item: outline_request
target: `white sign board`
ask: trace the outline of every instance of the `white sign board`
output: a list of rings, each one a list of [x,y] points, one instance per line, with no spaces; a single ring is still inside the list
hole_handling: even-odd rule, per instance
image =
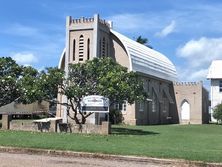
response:
[[[84,112],[93,112],[108,113],[109,111],[109,99],[103,96],[95,95],[89,95],[91,96],[87,96],[82,99],[81,106],[81,111]]]

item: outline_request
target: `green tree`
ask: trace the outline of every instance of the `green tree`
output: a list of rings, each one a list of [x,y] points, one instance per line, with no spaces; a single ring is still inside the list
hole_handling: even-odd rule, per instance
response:
[[[140,36],[136,39],[136,43],[137,42],[144,45],[147,44],[148,40],[147,38],[142,38],[142,36]]]
[[[0,60],[0,107],[10,103],[14,101],[19,98],[20,94],[19,86],[18,85],[18,81],[22,75],[23,67],[18,65],[12,58],[8,57],[1,57]]]
[[[15,101],[16,102],[21,102],[27,104],[34,102],[38,96],[33,95],[34,92],[35,94],[35,86],[39,86],[34,82],[37,80],[39,81],[38,76],[40,76],[38,71],[35,69],[29,66],[25,67],[21,65],[19,65],[10,57],[1,57],[0,60],[0,107],[8,104]]]
[[[29,76],[29,78],[22,81],[22,85],[26,85],[24,91],[28,92],[23,97],[22,101],[30,103],[35,100],[46,100],[55,103],[67,106],[68,116],[74,120],[78,124],[83,124],[86,122],[86,118],[93,113],[87,113],[87,114],[80,112],[81,101],[84,96],[91,95],[101,95],[110,98],[110,105],[117,103],[122,103],[124,100],[131,104],[137,100],[141,100],[145,99],[147,95],[143,90],[143,87],[138,78],[137,74],[133,72],[127,72],[127,68],[123,67],[115,62],[110,58],[93,58],[95,59],[85,62],[87,63],[71,64],[69,66],[69,70],[67,78],[64,72],[58,69],[54,68],[50,68],[42,72],[37,75]],[[56,97],[57,93],[66,97],[67,101],[63,102],[57,101]],[[29,82],[33,80],[32,84]]]
[[[153,48],[150,44],[149,46],[149,42],[147,38],[143,38],[140,34],[140,36],[136,38],[136,42],[137,42],[146,46],[152,49]]]
[[[31,67],[28,67],[24,69],[24,71],[25,75],[20,79],[18,83],[21,88],[20,93],[21,94],[18,100],[20,102],[24,104],[29,104],[38,101],[40,102],[44,100],[50,102],[57,103],[56,99],[58,92],[59,94],[58,88],[62,86],[64,87],[65,84],[63,84],[64,76],[64,71],[61,70],[57,68],[48,68],[44,71],[39,72],[35,69]]]
[[[222,121],[222,104],[218,104],[213,110],[213,117],[216,119],[218,123],[221,123]]]

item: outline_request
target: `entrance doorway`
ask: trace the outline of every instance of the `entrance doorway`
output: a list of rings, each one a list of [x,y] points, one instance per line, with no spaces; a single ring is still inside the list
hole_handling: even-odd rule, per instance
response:
[[[190,103],[189,105],[188,101],[184,100],[182,103],[181,108],[181,120],[190,120]]]

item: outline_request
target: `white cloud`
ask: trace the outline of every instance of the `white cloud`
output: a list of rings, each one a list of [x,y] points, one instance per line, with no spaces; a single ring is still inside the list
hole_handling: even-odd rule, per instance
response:
[[[208,69],[212,61],[213,60],[218,59],[222,59],[222,38],[213,38],[201,37],[200,39],[187,41],[187,43],[177,49],[177,56],[185,60],[180,60],[184,62],[183,66],[182,66],[178,68],[177,67],[180,80],[185,81],[193,81],[206,80],[207,72],[208,74]]]
[[[175,31],[176,23],[173,19],[170,24],[165,27],[159,32],[158,31],[155,35],[158,37],[165,37],[174,32]]]
[[[211,38],[201,37],[200,39],[196,40],[191,40],[187,42],[184,46],[180,47],[177,51],[177,55],[186,59],[192,67],[200,67],[206,64],[208,64],[213,60],[222,58],[222,38]]]
[[[25,65],[27,66],[32,64],[38,62],[38,60],[34,54],[30,53],[16,53],[11,56],[16,62],[20,64]]]

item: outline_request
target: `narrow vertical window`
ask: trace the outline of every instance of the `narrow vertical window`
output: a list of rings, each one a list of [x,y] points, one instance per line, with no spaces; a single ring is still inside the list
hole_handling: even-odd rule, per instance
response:
[[[84,51],[84,38],[82,34],[79,38],[79,61],[83,61]]]
[[[103,36],[102,45],[102,57],[105,57],[105,38]]]
[[[90,58],[90,39],[88,37],[87,44],[87,60],[91,59]]]
[[[125,113],[126,109],[126,101],[124,101],[123,105],[122,103],[123,107],[123,110]]]
[[[119,103],[115,103],[114,107],[115,106],[114,108],[117,110],[119,110]]]
[[[76,42],[74,38],[73,43],[73,61],[75,61],[75,56],[76,46]]]
[[[222,80],[220,80],[219,83],[219,92],[222,92]]]
[[[144,110],[144,105],[145,107],[144,102],[145,101],[140,101],[139,104],[139,111],[143,112]]]
[[[99,57],[101,57],[101,48],[102,50],[101,45],[101,40],[100,38],[99,45]]]
[[[106,52],[106,56],[109,56],[108,47],[109,49],[108,45],[108,41],[107,43]]]
[[[153,90],[152,101],[152,112],[156,112],[157,110],[157,96]]]

